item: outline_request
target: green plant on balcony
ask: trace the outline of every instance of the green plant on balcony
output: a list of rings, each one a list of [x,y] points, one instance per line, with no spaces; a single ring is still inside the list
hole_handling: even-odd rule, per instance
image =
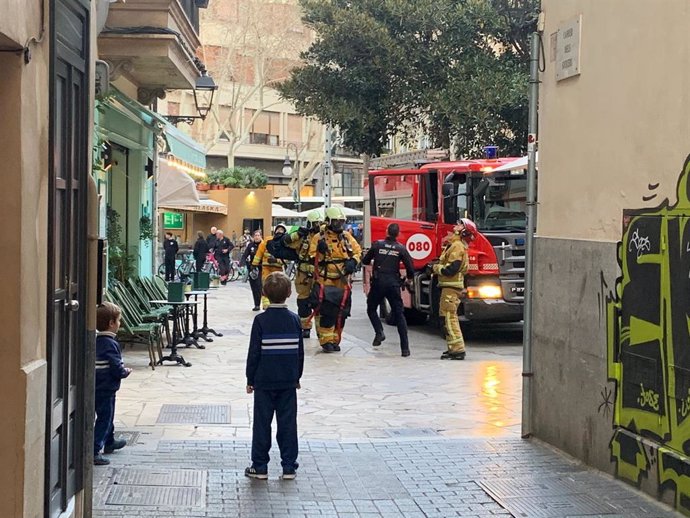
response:
[[[124,282],[135,273],[137,259],[136,255],[128,253],[127,249],[121,244],[120,237],[123,229],[120,223],[120,215],[116,210],[108,206],[106,210],[107,228],[106,235],[108,242],[108,262],[109,280],[116,280]]]

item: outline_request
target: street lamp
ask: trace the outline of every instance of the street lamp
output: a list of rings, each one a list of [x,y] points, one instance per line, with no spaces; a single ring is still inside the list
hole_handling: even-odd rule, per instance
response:
[[[294,172],[295,178],[295,196],[292,198],[296,200],[297,212],[301,212],[301,191],[299,171],[300,167],[299,156],[299,150],[296,144],[292,143],[288,143],[286,146],[286,156],[283,165],[282,172],[283,176],[292,178]],[[295,153],[295,167],[293,168],[289,156],[290,149],[293,149]]]
[[[218,88],[218,86],[204,69],[196,81],[193,91],[195,106],[199,115],[191,116],[178,116],[170,115],[165,117],[171,124],[176,125],[180,122],[184,122],[191,125],[198,119],[205,120],[211,109],[215,92]]]

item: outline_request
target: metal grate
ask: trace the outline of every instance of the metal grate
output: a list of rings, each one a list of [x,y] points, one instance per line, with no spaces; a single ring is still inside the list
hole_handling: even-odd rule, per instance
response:
[[[532,518],[553,518],[569,516],[602,515],[617,514],[616,509],[604,502],[596,501],[567,479],[551,477],[540,478],[532,477],[517,479],[504,479],[478,482],[484,491],[501,506],[517,518],[527,517]]]
[[[198,487],[172,487],[150,486],[131,486],[123,485],[121,486],[114,486],[111,490],[106,501],[106,505],[147,506],[197,507],[203,506],[202,489]]]
[[[230,424],[230,418],[231,414],[229,405],[181,405],[167,404],[162,406],[157,421],[158,424]]]
[[[127,441],[127,445],[132,445],[136,444],[140,436],[140,432],[132,431],[115,431],[114,436],[116,440],[123,439]]]
[[[556,518],[576,516],[618,514],[617,510],[605,503],[596,501],[588,495],[580,494],[573,494],[569,495],[561,495],[508,498],[498,502],[517,518],[525,517],[534,518]]]
[[[193,486],[202,486],[204,479],[204,472],[197,470],[171,470],[161,469],[157,470],[129,469],[125,468],[118,471],[113,479],[113,483],[117,485],[152,486],[178,486],[182,487]]]

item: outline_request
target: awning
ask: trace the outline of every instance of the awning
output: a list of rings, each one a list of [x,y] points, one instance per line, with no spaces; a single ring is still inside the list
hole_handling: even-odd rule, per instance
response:
[[[203,169],[206,167],[206,154],[204,148],[192,138],[166,121],[164,130],[165,132],[165,137],[168,147],[168,152],[178,159],[191,165]]]
[[[272,218],[297,218],[301,217],[300,213],[291,210],[276,204],[272,204]]]
[[[340,208],[346,216],[353,216],[351,217],[359,216],[363,216],[363,212],[356,209],[349,208],[338,204],[332,204],[332,206]],[[325,214],[325,207],[317,207],[319,208],[306,210],[296,214],[300,217],[306,217],[313,210],[319,210],[322,214]]]
[[[178,169],[176,163],[162,158],[159,163],[159,172],[157,185],[158,189],[158,207],[188,211],[201,212],[206,212],[227,214],[227,206],[213,200],[200,200],[194,180],[186,173]]]

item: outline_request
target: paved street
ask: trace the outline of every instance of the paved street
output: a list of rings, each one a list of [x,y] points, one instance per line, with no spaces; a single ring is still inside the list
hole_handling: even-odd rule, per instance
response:
[[[251,481],[242,475],[249,462],[252,399],[245,393],[244,363],[252,314],[249,288],[243,283],[234,283],[213,293],[209,321],[224,336],[207,345],[207,350],[181,350],[193,367],[164,366],[149,370],[145,351],[126,349],[125,362],[135,370],[118,394],[116,428],[133,444],[111,456],[111,466],[95,468],[96,517],[162,516],[215,517],[336,516],[340,517],[559,516],[676,516],[671,511],[619,482],[593,471],[535,441],[520,440],[521,336],[518,325],[475,332],[470,340],[465,362],[441,362],[438,358],[444,349],[443,339],[426,328],[411,328],[411,358],[400,358],[396,328],[386,327],[387,341],[376,351],[370,344],[373,334],[365,314],[361,284],[355,284],[354,316],[348,321],[341,354],[322,354],[315,338],[307,342],[305,372],[299,397],[300,467],[297,481],[280,481],[276,450],[271,461],[269,482]]]

